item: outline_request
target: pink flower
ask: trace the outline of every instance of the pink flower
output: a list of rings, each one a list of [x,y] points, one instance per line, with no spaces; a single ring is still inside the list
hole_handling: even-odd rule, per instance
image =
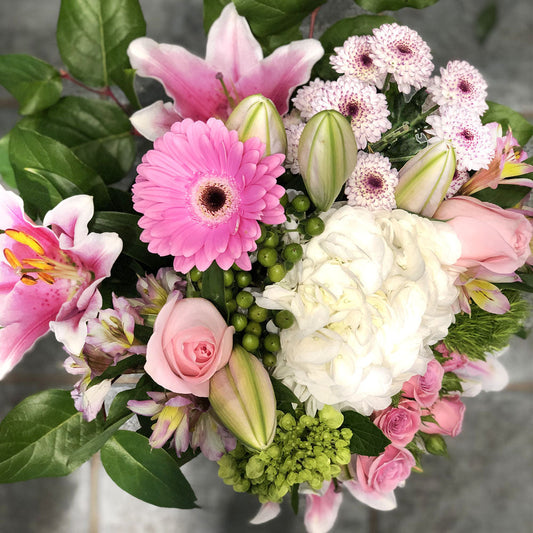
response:
[[[396,507],[396,501],[394,493],[394,489],[401,485],[409,477],[411,470],[415,465],[415,459],[409,451],[402,448],[398,448],[391,444],[387,447],[383,453],[376,457],[364,456],[353,456],[349,468],[356,480],[344,482],[344,485],[356,499],[373,508],[380,510],[390,510]]]
[[[456,375],[461,379],[462,391],[461,396],[466,397],[474,397],[482,391],[499,391],[505,388],[509,381],[509,376],[505,368],[494,355],[486,354],[485,361],[479,360],[472,361],[468,360],[466,365],[459,368],[455,371]]]
[[[146,357],[145,371],[160,385],[173,392],[204,397],[209,396],[209,381],[215,372],[226,365],[232,352],[234,327],[228,327],[220,314],[212,303],[202,298],[181,298],[179,293],[175,293],[170,296],[158,315],[154,325],[154,332],[148,343]]]
[[[220,120],[210,118],[207,123],[186,119],[173,125],[171,131],[156,140],[153,150],[147,152],[137,170],[139,174],[133,188],[134,209],[144,214],[138,223],[143,229],[141,240],[149,243],[149,250],[160,255],[174,255],[174,270],[185,273],[195,266],[203,272],[215,260],[222,269],[229,269],[234,262],[243,269],[250,270],[251,264],[247,253],[256,249],[256,240],[260,235],[259,219],[268,224],[277,224],[285,221],[284,210],[279,201],[285,190],[275,181],[284,171],[282,153],[263,157],[264,145],[255,136],[243,142],[239,142],[237,132],[228,130]]]
[[[336,490],[334,482],[325,483],[327,489],[324,493],[320,495],[313,493],[306,495],[306,506],[304,519],[304,523],[307,533],[326,533],[332,529],[338,514],[339,509],[342,502],[342,491]]]
[[[374,424],[382,430],[386,437],[390,439],[392,444],[398,447],[404,447],[413,439],[420,426],[420,407],[415,401],[403,400],[399,402],[398,407],[390,407],[377,413],[377,416],[373,419]]]
[[[420,428],[423,433],[434,434],[448,435],[454,437],[458,435],[461,431],[465,408],[463,403],[458,396],[446,396],[436,401],[429,409],[429,414],[434,417],[436,423],[423,421]]]
[[[441,366],[445,372],[454,372],[458,369],[468,364],[468,360],[467,356],[454,351],[450,352],[447,348],[444,343],[439,343],[435,348],[443,357],[445,359]]]
[[[523,215],[509,210],[505,210],[498,206],[469,197],[457,196],[443,202],[435,214],[433,218],[446,221],[454,230],[461,242],[462,248],[462,254],[456,265],[467,268],[478,267],[493,274],[511,274],[525,263],[530,253],[530,243],[533,233],[532,226]],[[478,272],[478,277],[483,278]]]
[[[403,397],[414,398],[421,407],[429,407],[438,399],[444,373],[442,366],[435,360],[431,360],[427,366],[426,373],[422,376],[414,376],[402,386]]]
[[[179,46],[167,44],[159,44],[149,38],[140,38],[133,41],[127,49],[131,64],[140,76],[154,78],[162,83],[168,95],[174,100],[174,104],[159,101],[133,115],[132,123],[145,137],[154,140],[170,128],[171,124],[183,118],[206,121],[210,116],[225,119],[230,115],[231,107],[247,96],[260,93],[274,102],[280,114],[287,113],[289,97],[295,88],[308,82],[313,65],[323,56],[323,49],[319,41],[314,39],[304,39],[278,48],[268,57],[264,59],[261,47],[254,37],[245,18],[239,16],[233,3],[229,3],[223,10],[220,16],[212,25],[208,35],[205,61]]]
[[[93,215],[92,197],[84,195],[74,196],[64,200],[45,215],[42,226],[35,225],[24,213],[22,199],[0,187],[0,249],[4,250],[0,266],[0,379],[12,369],[37,339],[51,329],[71,354],[81,352],[87,333],[87,320],[96,316],[103,300],[97,288],[104,278],[110,275],[111,267],[122,250],[122,242],[116,233],[88,233],[87,225]]]

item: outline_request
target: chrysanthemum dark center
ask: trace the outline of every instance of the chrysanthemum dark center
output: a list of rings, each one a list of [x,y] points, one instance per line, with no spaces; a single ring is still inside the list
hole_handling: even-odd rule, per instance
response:
[[[472,132],[466,129],[461,132],[461,136],[466,140],[469,141],[473,140],[475,136],[474,135]]]
[[[366,54],[362,54],[360,59],[363,66],[368,67],[372,65],[373,63],[372,59]]]
[[[467,81],[465,80],[461,80],[458,85],[458,89],[462,92],[464,93],[468,93],[471,92],[472,88],[471,84]]]
[[[200,201],[205,208],[210,212],[214,213],[220,210],[224,205],[226,201],[226,195],[225,191],[221,188],[217,186],[208,186],[203,190],[201,194]]]
[[[357,102],[349,102],[346,107],[346,115],[351,116],[353,117],[357,115],[359,111],[359,106]]]
[[[411,54],[412,52],[411,48],[405,44],[403,43],[399,43],[396,48],[402,54]]]
[[[366,178],[366,182],[368,186],[374,189],[381,189],[383,186],[383,179],[380,175],[373,173],[369,173]]]

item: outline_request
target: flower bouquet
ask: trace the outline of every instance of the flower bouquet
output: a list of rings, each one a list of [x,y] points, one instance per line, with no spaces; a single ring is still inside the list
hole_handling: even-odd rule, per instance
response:
[[[0,482],[69,474],[98,451],[107,474],[122,488],[139,499],[163,507],[194,508],[197,498],[180,468],[201,454],[218,464],[218,476],[234,490],[258,496],[257,524],[276,517],[285,498],[298,513],[300,495],[305,495],[304,524],[311,533],[331,530],[344,493],[379,511],[396,507],[395,491],[415,471],[422,471],[425,454],[446,455],[446,438],[460,433],[465,407],[460,398],[505,387],[508,377],[499,359],[513,334],[521,331],[529,309],[522,292],[533,292],[531,180],[533,169],[523,148],[533,133],[533,126],[513,110],[487,100],[486,84],[478,69],[464,61],[452,60],[435,75],[431,51],[420,35],[386,15],[369,14],[338,21],[315,40],[314,24],[323,0],[272,2],[204,1],[204,23],[208,36],[205,60],[174,44],[160,44],[147,37],[139,0],[62,0],[56,35],[65,69],[58,70],[35,57],[18,54],[0,56],[0,82],[19,101],[22,118],[0,145],[4,159],[0,192],[0,377],[5,376],[41,336],[51,330],[66,352],[65,370],[80,377],[72,391],[48,390],[26,398],[0,422]],[[133,84],[136,77],[160,81],[169,99],[140,104]],[[371,12],[429,5],[434,1],[356,1]],[[115,394],[113,385],[127,374],[135,377],[134,386]],[[62,96],[64,84],[81,85],[84,94]],[[309,17],[309,38],[303,39],[299,27]]]

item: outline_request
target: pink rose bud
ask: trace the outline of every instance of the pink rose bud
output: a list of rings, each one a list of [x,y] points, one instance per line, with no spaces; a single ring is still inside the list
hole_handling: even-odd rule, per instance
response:
[[[443,202],[435,213],[434,218],[446,221],[454,230],[462,244],[462,254],[456,265],[467,268],[480,267],[496,274],[511,274],[525,263],[530,253],[530,244],[533,234],[532,226],[522,214],[509,210],[505,210],[498,206],[487,202],[483,202],[471,197],[457,196]]]
[[[436,422],[422,422],[421,427],[422,432],[430,434],[436,434],[449,435],[453,437],[457,436],[461,432],[465,406],[458,396],[448,396],[442,398],[434,403],[429,410]]]
[[[226,365],[230,357],[232,349],[234,328],[228,325],[212,303],[202,298],[190,298],[182,299],[180,292],[172,293],[159,313],[154,324],[154,331],[147,345],[145,370],[155,382],[173,392],[204,397],[209,396],[209,381],[215,372]]]
[[[421,414],[419,405],[415,401],[403,400],[395,407],[391,406],[384,410],[380,411],[374,419],[374,424],[381,429],[385,436],[389,438],[394,446],[403,447],[413,440],[415,433],[420,429],[420,418]]]
[[[402,389],[404,397],[415,399],[421,407],[429,407],[438,399],[444,373],[442,366],[435,360],[431,360],[427,366],[426,373],[422,376],[414,376],[404,384]]]

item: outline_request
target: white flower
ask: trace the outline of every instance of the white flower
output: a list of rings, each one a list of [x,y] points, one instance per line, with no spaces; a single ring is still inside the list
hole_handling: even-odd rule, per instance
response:
[[[455,234],[446,225],[399,210],[374,212],[345,205],[333,208],[323,215],[326,225],[324,233],[305,244],[303,260],[279,283],[267,287],[258,303],[264,307],[289,309],[296,318],[295,325],[281,332],[281,349],[274,375],[290,387],[301,400],[307,402],[307,409],[311,414],[327,403],[339,409],[352,408],[365,415],[388,406],[391,398],[412,375],[424,373],[427,363],[432,357],[430,346],[445,336],[454,316],[453,308],[457,297],[457,290],[453,283],[456,276],[450,267],[460,256],[460,244]]]

